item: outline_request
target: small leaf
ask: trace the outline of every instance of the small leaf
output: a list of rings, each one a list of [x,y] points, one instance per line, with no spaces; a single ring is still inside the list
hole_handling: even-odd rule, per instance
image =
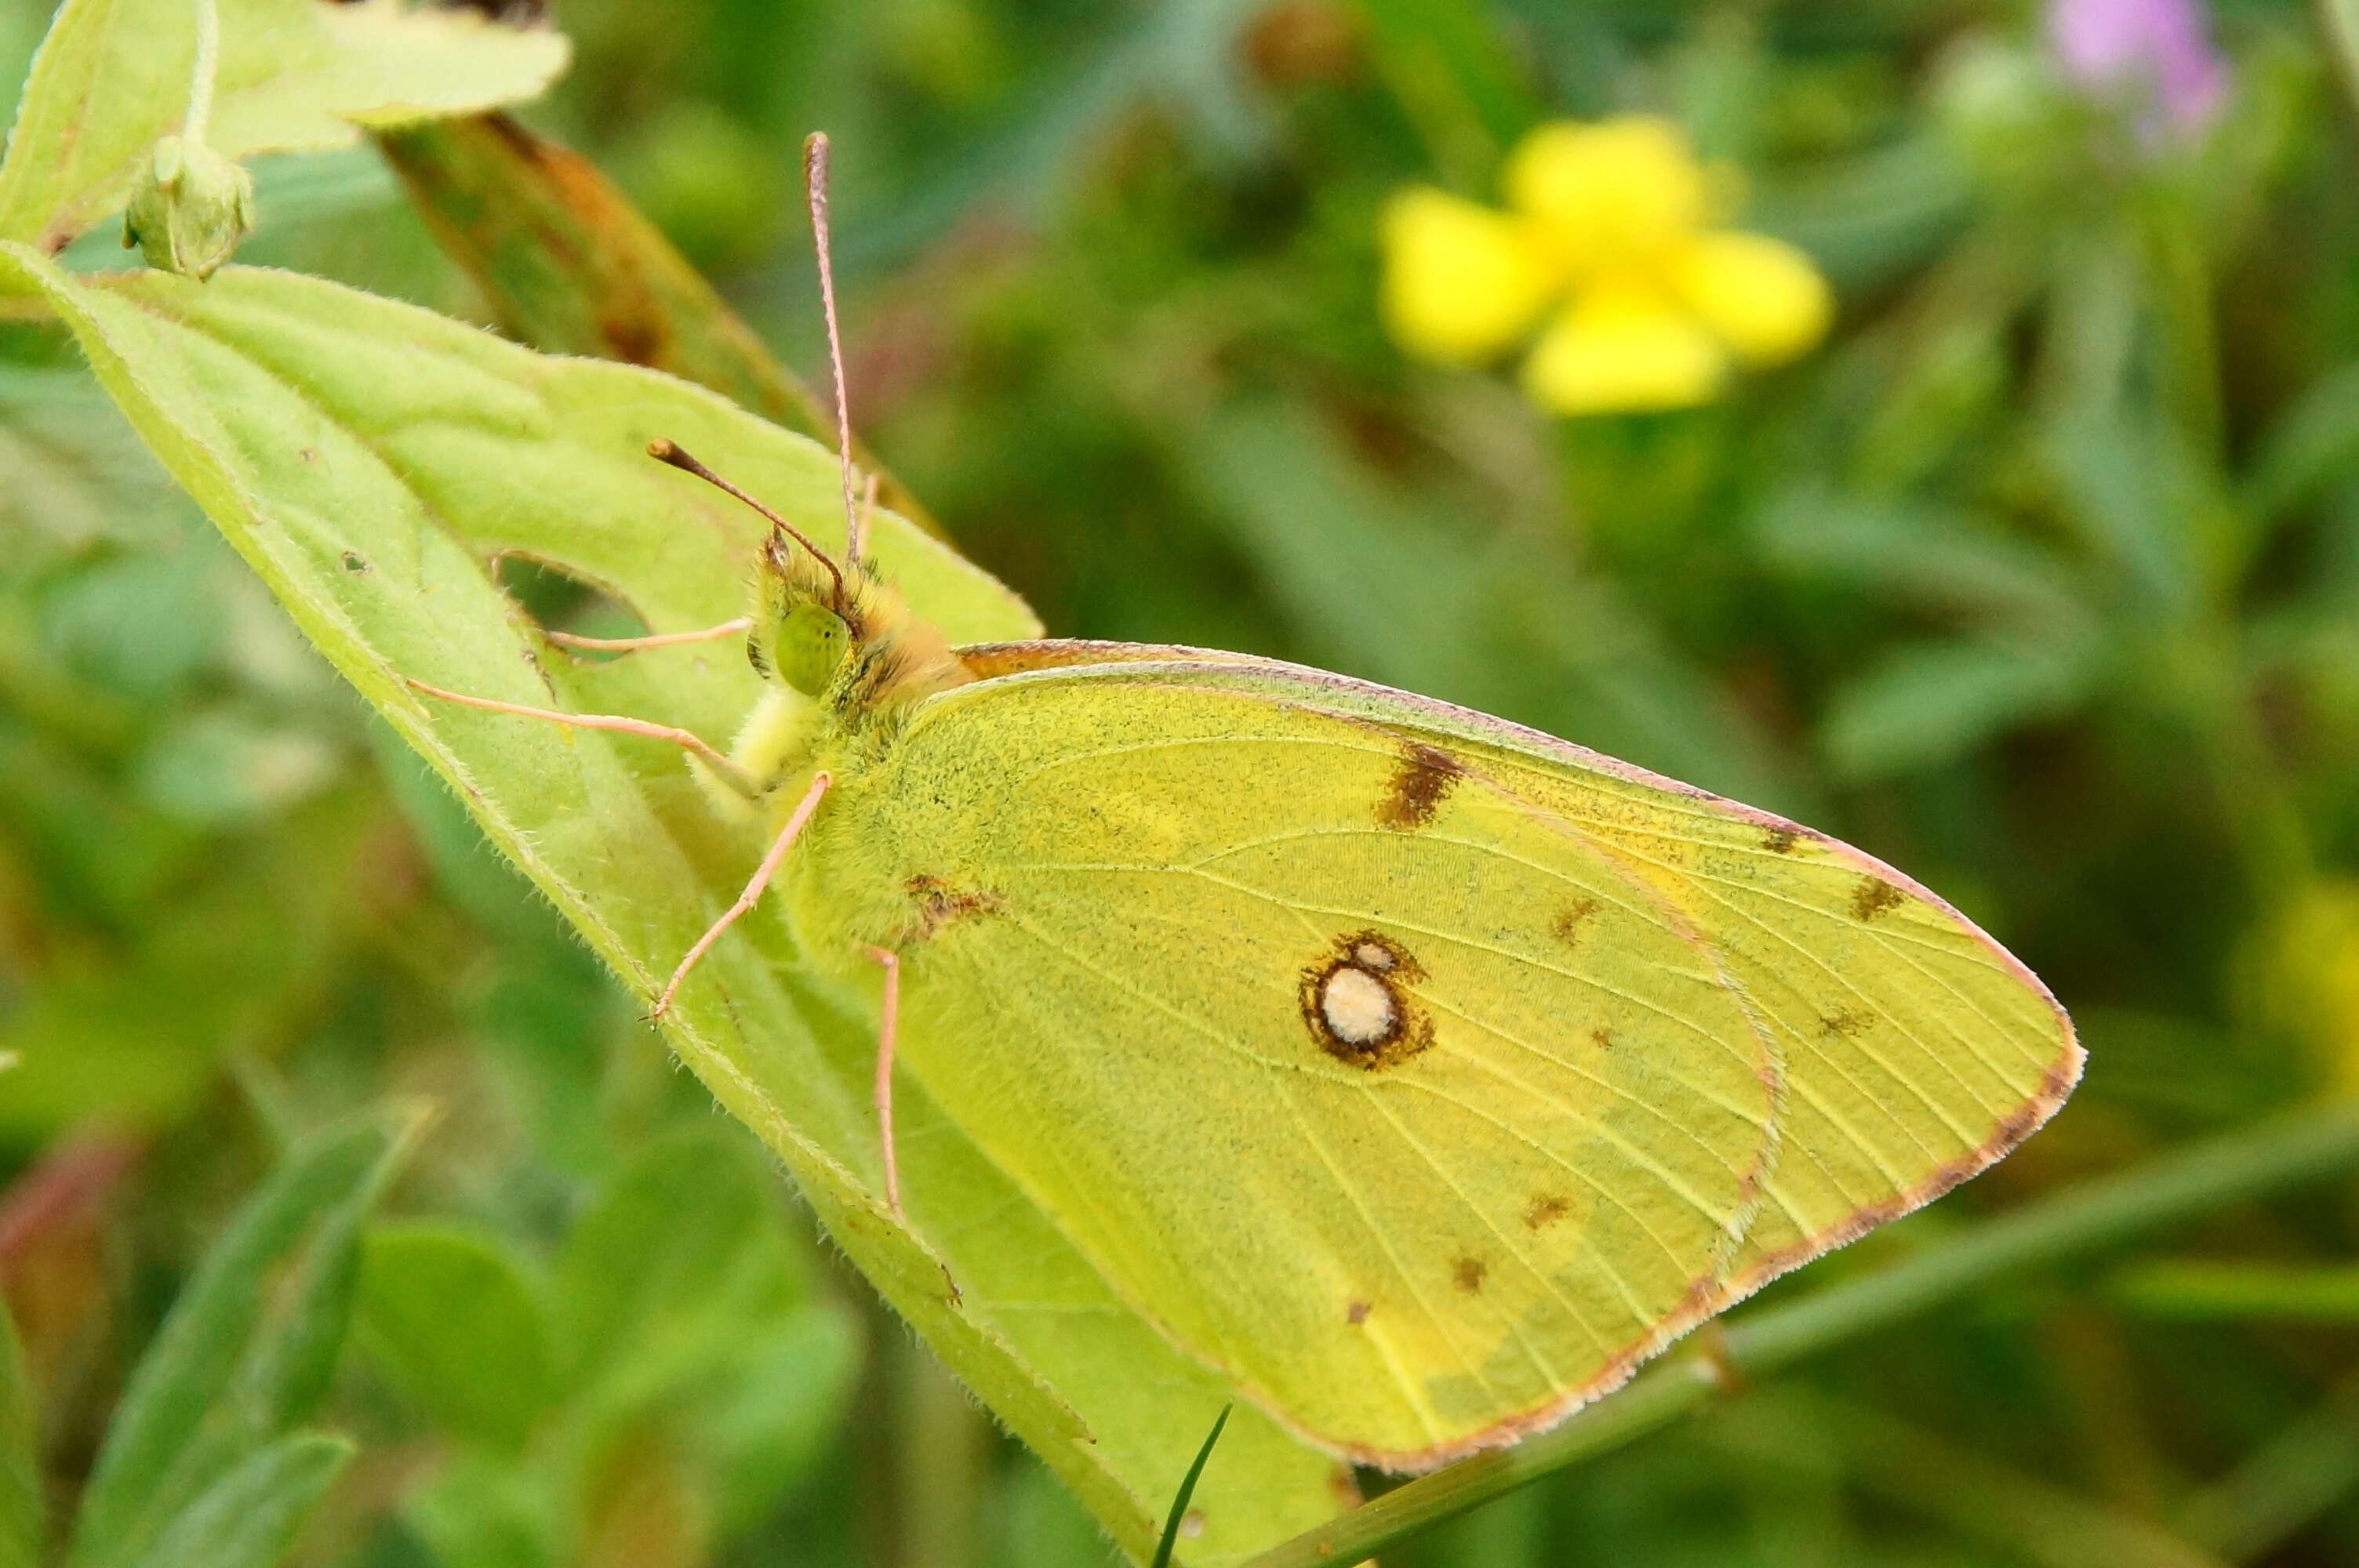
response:
[[[33,1568],[39,1561],[42,1538],[43,1498],[38,1452],[34,1398],[13,1320],[5,1300],[0,1300],[0,1568]],[[0,1073],[8,1065],[0,1062]]]
[[[136,1560],[136,1568],[272,1568],[286,1552],[301,1527],[353,1453],[349,1442],[316,1433],[299,1433],[257,1451],[223,1476],[163,1530],[150,1549]]]
[[[2040,449],[2065,511],[2086,540],[2145,604],[2182,608],[2195,587],[2210,495],[2207,476],[2197,470],[2180,442],[2159,422],[2112,404],[2071,405],[2041,430]]]
[[[2094,627],[2064,563],[2032,545],[1981,524],[1975,518],[1919,503],[1860,499],[1810,485],[1788,489],[1773,497],[1754,520],[1754,536],[1772,565],[1791,576],[1872,588],[1926,610],[1997,617],[2049,631]]]
[[[716,1523],[723,1536],[754,1525],[774,1506],[782,1492],[819,1465],[841,1439],[853,1386],[862,1364],[863,1343],[856,1321],[847,1311],[816,1302],[782,1318],[742,1330],[694,1390],[680,1423],[684,1439],[712,1494]]]
[[[549,1490],[538,1473],[480,1452],[461,1452],[439,1467],[431,1481],[409,1495],[401,1505],[402,1522],[420,1540],[436,1568],[557,1568],[581,1560],[558,1543],[566,1533],[555,1517]]]
[[[1970,642],[1917,643],[1897,650],[1837,692],[1821,729],[1821,741],[1832,767],[1846,778],[1867,778],[1951,761],[2013,726],[2068,710],[2085,692],[2093,671],[2085,661],[2032,646]]]
[[[2332,483],[2359,473],[2359,364],[2331,373],[2300,395],[2272,424],[2257,445],[2244,492],[2245,505],[2256,523],[2265,524],[2313,499]]]
[[[536,97],[565,68],[571,46],[553,30],[502,27],[462,6],[405,6],[395,0],[330,5],[312,0],[221,0],[222,50],[209,147],[234,160],[259,152],[341,146],[358,140],[361,124],[387,126]],[[67,0],[36,58],[0,171],[0,238],[30,241],[53,253],[124,201],[138,168],[158,140],[182,128],[195,53],[195,9],[187,0]]]
[[[341,1349],[356,1269],[358,1227],[403,1152],[414,1119],[375,1116],[329,1130],[303,1141],[209,1250],[149,1349],[134,1370],[83,1498],[68,1563],[74,1568],[104,1568],[138,1560],[195,1498],[316,1410]]]
[[[588,1206],[569,1234],[557,1275],[566,1329],[565,1366],[570,1383],[593,1378],[621,1398],[644,1397],[725,1349],[720,1333],[755,1315],[771,1316],[799,1303],[806,1288],[795,1271],[768,1164],[742,1141],[721,1130],[698,1129],[659,1140],[634,1157]]]
[[[416,1223],[376,1227],[364,1244],[356,1319],[360,1339],[396,1384],[438,1424],[461,1436],[514,1452],[547,1404],[550,1383],[545,1313],[526,1271],[504,1246],[492,1238],[448,1225]]]
[[[1498,27],[1482,8],[1450,0],[1361,0],[1353,9],[1368,33],[1368,52],[1403,107],[1414,120],[1436,160],[1464,194],[1488,197],[1487,182],[1500,156],[1538,116],[1522,71],[1503,43]]]

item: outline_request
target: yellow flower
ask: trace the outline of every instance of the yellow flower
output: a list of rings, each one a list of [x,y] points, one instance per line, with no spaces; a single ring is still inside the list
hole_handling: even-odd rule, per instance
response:
[[[1503,175],[1508,210],[1497,211],[1425,186],[1395,196],[1383,217],[1383,310],[1393,335],[1410,354],[1441,362],[1475,363],[1504,353],[1541,329],[1522,373],[1527,392],[1544,406],[1564,414],[1688,407],[1719,396],[1732,364],[1767,366],[1799,356],[1824,337],[1832,311],[1832,293],[1804,253],[1766,235],[1712,228],[1714,186],[1680,127],[1661,118],[1632,116],[1594,124],[1559,122],[1534,129],[1512,153]]]

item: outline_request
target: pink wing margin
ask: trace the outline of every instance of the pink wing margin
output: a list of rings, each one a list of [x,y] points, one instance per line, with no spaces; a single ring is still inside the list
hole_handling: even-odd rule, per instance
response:
[[[1404,1453],[1343,1450],[1354,1461],[1390,1470],[1421,1471],[1545,1430],[1625,1384],[1639,1366],[1674,1340],[1798,1266],[1849,1243],[1876,1227],[1929,1204],[1999,1161],[2054,1116],[2080,1079],[2085,1057],[2068,1014],[2042,981],[2014,955],[1934,892],[1875,857],[1813,828],[1503,719],[1442,701],[1284,661],[1182,646],[1077,640],[1041,640],[966,646],[955,652],[981,684],[1103,679],[1147,686],[1229,678],[1266,697],[1292,701],[1346,719],[1375,722],[1400,733],[1484,743],[1691,801],[1730,820],[1816,843],[1843,864],[1942,913],[2051,1012],[2060,1047],[2032,1093],[1996,1120],[1986,1138],[1917,1183],[1728,1276],[1698,1279],[1685,1299],[1649,1333],[1619,1351],[1595,1376],[1490,1426],[1430,1449]],[[1332,1449],[1333,1439],[1305,1431],[1301,1435]],[[979,696],[972,686],[947,696]]]

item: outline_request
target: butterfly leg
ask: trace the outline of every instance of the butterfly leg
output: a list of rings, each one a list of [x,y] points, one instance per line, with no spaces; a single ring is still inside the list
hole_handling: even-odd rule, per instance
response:
[[[686,730],[623,716],[573,713],[506,702],[439,688],[412,678],[406,683],[425,695],[461,705],[549,721],[566,726],[635,734],[676,744],[697,757],[733,790],[751,801],[760,801],[765,792],[744,769],[700,737]]]
[[[869,946],[867,954],[883,967],[884,978],[878,1044],[874,1083],[874,1102],[879,1126],[886,1195],[889,1208],[897,1221],[903,1218],[898,1189],[892,1108],[892,1073],[897,1024],[900,973],[898,954],[886,947]]]
[[[743,616],[701,630],[623,638],[594,638],[560,632],[543,632],[544,640],[560,646],[582,651],[622,653],[707,641],[746,632],[751,627],[751,617]]]
[[[810,785],[735,903],[700,937],[681,959],[654,1007],[650,1018],[660,1018],[669,1008],[677,991],[699,960],[729,926],[754,907],[788,850],[815,811],[832,781],[826,772],[814,773]]]

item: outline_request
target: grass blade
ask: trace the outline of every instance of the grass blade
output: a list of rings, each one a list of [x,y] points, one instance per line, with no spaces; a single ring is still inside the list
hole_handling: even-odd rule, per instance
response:
[[[1234,1407],[1223,1406],[1185,1476],[1172,1503],[1152,1562],[1152,1568],[1169,1568],[1175,1546],[1190,1498]]]
[[[163,1530],[150,1549],[138,1559],[136,1568],[268,1568],[281,1559],[320,1499],[351,1456],[353,1446],[343,1440],[318,1433],[300,1433],[281,1440],[255,1453],[221,1476]]]

